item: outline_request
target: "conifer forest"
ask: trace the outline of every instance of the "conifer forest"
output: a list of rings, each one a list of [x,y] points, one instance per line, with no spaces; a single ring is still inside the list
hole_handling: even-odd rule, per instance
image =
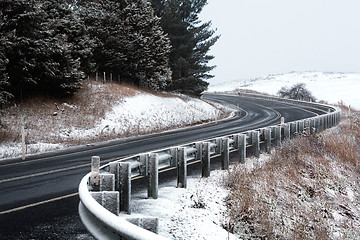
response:
[[[0,0],[0,104],[4,104],[10,99],[21,99],[37,95],[53,97],[60,97],[72,95],[81,88],[84,80],[89,76],[104,72],[111,73],[114,77],[121,76],[121,80],[140,87],[157,91],[174,91],[197,96],[208,87],[207,79],[213,77],[208,73],[215,67],[208,64],[213,57],[207,53],[219,38],[211,27],[211,22],[202,22],[198,16],[206,4],[207,0],[48,0]]]

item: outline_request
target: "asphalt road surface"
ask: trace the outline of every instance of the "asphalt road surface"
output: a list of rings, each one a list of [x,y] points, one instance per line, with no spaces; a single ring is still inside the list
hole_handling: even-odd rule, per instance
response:
[[[89,239],[90,237],[80,222],[77,211],[79,199],[77,193],[78,184],[83,176],[90,171],[90,158],[95,155],[100,156],[103,164],[111,161],[119,157],[194,141],[211,137],[241,132],[280,123],[280,118],[284,117],[287,122],[314,116],[323,112],[265,100],[258,100],[232,95],[205,94],[204,99],[213,100],[238,109],[238,113],[235,117],[214,123],[163,133],[117,140],[105,143],[101,143],[90,146],[84,146],[67,150],[31,157],[24,161],[17,160],[5,162],[0,162],[0,239]]]

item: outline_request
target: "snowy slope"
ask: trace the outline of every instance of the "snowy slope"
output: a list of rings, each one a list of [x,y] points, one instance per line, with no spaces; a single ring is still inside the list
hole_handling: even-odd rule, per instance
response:
[[[50,139],[57,139],[59,144],[48,142],[43,142],[47,139],[39,137],[27,145],[27,153],[32,153],[43,152],[66,147],[62,142],[87,142],[87,139],[104,137],[108,136],[108,140],[123,136],[133,136],[184,127],[192,124],[196,124],[221,118],[231,111],[219,104],[210,104],[202,100],[181,95],[179,96],[158,96],[146,93],[138,93],[134,96],[122,98],[117,104],[116,103],[108,113],[93,126],[88,126],[88,128],[64,127],[59,126],[59,130],[53,131],[50,135]],[[21,142],[5,142],[0,145],[0,159],[3,158],[21,156]],[[40,118],[36,121],[41,125],[42,118]]]
[[[106,134],[110,132],[118,135],[151,133],[156,130],[175,128],[185,126],[189,124],[202,122],[219,117],[223,113],[220,109],[213,106],[199,99],[191,98],[183,99],[186,97],[180,98],[161,97],[150,94],[138,94],[134,96],[126,98],[126,99],[113,107],[112,111],[108,112],[105,117],[95,127],[86,130],[80,129],[74,129],[66,135],[69,137],[77,137],[84,138],[95,135]]]
[[[360,109],[359,93],[360,89],[360,73],[335,73],[313,72],[292,72],[287,74],[267,75],[269,76],[248,80],[238,80],[220,84],[212,85],[209,88],[209,92],[222,91],[231,91],[235,89],[247,89],[270,94],[276,95],[280,88],[285,86],[289,87],[297,83],[305,83],[307,89],[311,91],[314,96],[319,100],[324,100],[331,104],[336,104],[342,101],[345,105],[350,105],[356,109]]]

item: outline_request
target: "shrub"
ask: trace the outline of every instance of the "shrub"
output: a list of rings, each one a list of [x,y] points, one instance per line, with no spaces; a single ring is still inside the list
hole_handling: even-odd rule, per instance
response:
[[[292,99],[297,100],[308,101],[315,102],[316,100],[317,99],[313,96],[312,95],[310,91],[305,88],[305,84],[303,83],[298,83],[289,88],[285,87],[283,87],[278,91],[278,95],[279,95],[284,98]]]

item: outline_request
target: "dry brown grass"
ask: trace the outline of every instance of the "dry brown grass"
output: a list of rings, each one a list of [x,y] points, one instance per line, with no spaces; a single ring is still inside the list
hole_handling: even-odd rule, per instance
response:
[[[360,172],[359,166],[360,158],[359,143],[360,139],[359,116],[359,112],[353,112],[344,116],[344,121],[337,127],[318,135],[304,136],[284,142],[281,148],[276,149],[272,155],[268,156],[265,164],[256,164],[257,159],[252,159],[246,165],[236,165],[225,182],[231,191],[227,200],[229,211],[230,229],[238,234],[244,239],[353,239],[360,235]]]
[[[3,125],[0,129],[0,144],[2,144],[4,150],[0,152],[0,158],[18,156],[21,152],[21,131],[22,121],[25,125],[27,153],[33,153],[47,151],[70,146],[90,144],[103,141],[158,132],[173,129],[179,127],[192,126],[209,120],[197,121],[194,114],[192,123],[180,122],[174,122],[165,126],[162,121],[152,121],[151,126],[145,127],[141,121],[134,123],[126,118],[130,118],[132,114],[119,116],[118,126],[125,127],[119,131],[106,125],[100,127],[104,129],[98,129],[99,125],[108,113],[112,113],[112,108],[122,102],[127,97],[146,93],[164,98],[179,98],[186,102],[191,99],[185,96],[162,92],[157,92],[141,89],[131,85],[126,84],[110,83],[105,84],[92,80],[84,83],[83,88],[72,97],[59,99],[54,98],[36,97],[27,100],[20,104],[11,103],[4,109],[0,117],[2,121]],[[224,108],[217,107],[219,113],[217,119],[225,117],[231,114]],[[168,114],[175,114],[170,111]]]
[[[10,141],[17,142],[21,141],[21,136],[20,131],[23,117],[27,134],[27,141],[32,142],[41,142],[56,143],[60,140],[59,129],[67,129],[72,127],[86,129],[93,127],[98,120],[104,117],[106,112],[116,103],[120,101],[125,97],[134,96],[136,92],[141,90],[135,87],[124,84],[111,83],[103,84],[99,82],[92,81],[84,83],[83,88],[71,98],[59,99],[40,97],[34,97],[25,101],[21,104],[14,103],[4,109],[1,119],[4,126],[0,131],[0,143]],[[40,139],[40,136],[43,136],[43,132],[46,132],[48,136]],[[81,142],[70,142],[67,144],[81,144]],[[53,115],[57,112],[56,116]]]

